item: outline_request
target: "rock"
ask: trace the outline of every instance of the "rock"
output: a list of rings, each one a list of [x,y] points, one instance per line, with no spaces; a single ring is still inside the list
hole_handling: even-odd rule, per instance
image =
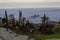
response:
[[[28,35],[21,35],[15,36],[18,34],[16,34],[10,30],[6,31],[8,30],[4,28],[0,28],[0,37],[1,35],[0,40],[1,40],[5,39],[6,40],[27,40],[28,39]],[[2,39],[2,38],[3,38],[4,39]]]

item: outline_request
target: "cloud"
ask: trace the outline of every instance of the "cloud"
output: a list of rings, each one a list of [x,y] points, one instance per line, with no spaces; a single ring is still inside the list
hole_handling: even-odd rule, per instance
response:
[[[40,2],[42,3],[38,2],[33,2],[35,3],[0,3],[0,9],[3,8],[49,8],[54,7],[52,8],[56,7],[54,8],[60,8],[60,2]]]

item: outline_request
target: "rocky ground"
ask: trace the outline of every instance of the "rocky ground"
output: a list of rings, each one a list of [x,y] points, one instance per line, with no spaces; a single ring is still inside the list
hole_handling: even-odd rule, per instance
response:
[[[10,30],[8,30],[4,28],[0,28],[0,40],[27,40],[28,39],[28,35],[18,35],[13,32]]]

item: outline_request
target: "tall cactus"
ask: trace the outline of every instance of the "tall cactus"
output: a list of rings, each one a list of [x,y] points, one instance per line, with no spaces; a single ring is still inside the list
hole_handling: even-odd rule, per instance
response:
[[[19,13],[19,23],[20,25],[20,21],[22,16],[22,12],[20,10]]]
[[[46,34],[53,34],[54,32],[53,33],[52,29],[54,25],[50,24],[49,20],[48,19],[50,18],[46,17],[45,13],[43,17],[41,17],[42,21],[42,24],[39,30],[43,33]],[[49,23],[48,24],[48,22],[49,22]]]
[[[7,12],[5,9],[5,12],[6,22],[8,25],[8,21]]]
[[[42,21],[42,26],[41,24],[40,30],[44,33],[46,33],[46,25],[47,27],[46,23],[48,18],[47,18],[45,14],[43,15],[45,16],[41,17]]]
[[[48,19],[45,14],[43,15],[45,16],[41,17],[44,28],[43,26],[44,29],[46,27],[46,23]]]
[[[43,15],[45,16],[41,17],[43,23],[45,23],[45,20],[46,22],[48,18],[47,18],[45,14]]]
[[[7,31],[8,29],[8,20],[7,11],[5,9],[5,15],[6,25]]]

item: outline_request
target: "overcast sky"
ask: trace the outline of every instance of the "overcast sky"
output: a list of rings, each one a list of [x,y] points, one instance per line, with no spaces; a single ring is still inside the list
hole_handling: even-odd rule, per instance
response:
[[[60,2],[60,0],[0,0],[0,2]]]
[[[55,8],[60,8],[60,0],[0,0],[0,8],[52,8],[50,7]]]

